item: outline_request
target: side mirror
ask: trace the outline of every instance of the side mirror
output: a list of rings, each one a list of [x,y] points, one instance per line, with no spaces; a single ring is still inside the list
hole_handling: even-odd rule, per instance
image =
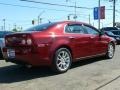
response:
[[[100,36],[104,35],[105,33],[102,29],[100,32]]]

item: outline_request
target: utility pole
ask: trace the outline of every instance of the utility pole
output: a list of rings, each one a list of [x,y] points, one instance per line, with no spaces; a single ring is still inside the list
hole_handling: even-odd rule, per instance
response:
[[[6,19],[3,19],[4,27],[3,25],[4,32],[6,28],[5,27],[5,23],[6,25],[5,20]]]
[[[91,20],[90,15],[89,13],[89,24],[91,24]]]
[[[100,22],[101,14],[100,16],[101,11],[100,13],[100,8],[101,4],[100,6],[100,0],[98,2],[98,30],[100,30]]]
[[[14,27],[15,31],[17,28],[16,27],[17,25],[15,23]]]
[[[116,5],[115,7],[116,0],[113,0],[113,27],[115,27],[115,9]]]
[[[2,32],[4,30],[2,25],[1,28]]]
[[[75,17],[74,15],[75,22],[77,18],[76,11],[76,0],[75,1]]]
[[[11,30],[10,23],[9,25],[9,32]]]

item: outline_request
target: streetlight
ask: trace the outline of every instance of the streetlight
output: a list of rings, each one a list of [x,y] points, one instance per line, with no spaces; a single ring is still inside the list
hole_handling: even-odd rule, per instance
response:
[[[72,2],[75,4],[74,7],[74,17],[73,17],[75,20],[75,22],[77,18],[76,11],[77,5],[76,5],[76,0],[75,1],[75,2]],[[67,3],[69,0],[66,0]],[[73,15],[73,14],[72,13],[72,15]]]
[[[40,22],[41,24],[42,18],[39,17],[46,11],[42,11],[38,16],[38,26]]]
[[[89,13],[89,15],[81,14],[76,14],[76,17],[81,15],[86,16],[87,16],[87,18],[89,22],[90,25],[91,23],[91,18],[89,17],[91,17]],[[68,14],[67,18],[69,21],[72,15],[74,19],[74,14]]]
[[[5,19],[3,19],[4,26],[3,27],[5,32]]]

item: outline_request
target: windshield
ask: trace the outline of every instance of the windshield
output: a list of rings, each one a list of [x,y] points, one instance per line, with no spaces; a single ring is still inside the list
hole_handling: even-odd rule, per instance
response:
[[[47,23],[39,25],[33,27],[26,30],[24,31],[43,31],[54,25],[56,23]]]

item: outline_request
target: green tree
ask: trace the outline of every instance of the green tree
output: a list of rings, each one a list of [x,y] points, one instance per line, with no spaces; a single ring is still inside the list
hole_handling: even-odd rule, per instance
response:
[[[15,28],[11,30],[14,32],[18,32],[19,31]]]

